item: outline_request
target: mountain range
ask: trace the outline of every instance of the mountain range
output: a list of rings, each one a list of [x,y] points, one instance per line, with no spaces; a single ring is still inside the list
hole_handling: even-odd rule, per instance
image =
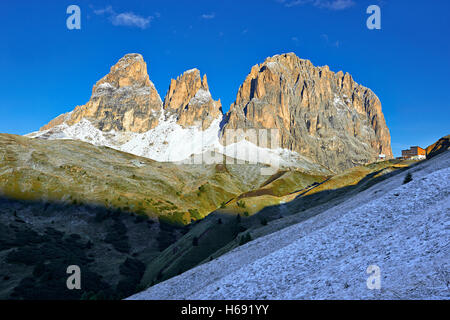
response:
[[[262,64],[254,66],[238,91],[236,99],[227,113],[223,114],[220,99],[214,100],[210,92],[206,75],[201,76],[199,69],[188,70],[171,82],[165,98],[161,99],[147,72],[147,65],[140,54],[127,54],[112,67],[109,73],[94,85],[90,100],[85,104],[55,118],[37,132],[31,133],[29,137],[45,139],[73,139],[113,148],[159,161],[178,162],[191,162],[193,156],[208,153],[213,162],[221,161],[215,158],[215,153],[246,161],[291,167],[296,166],[309,172],[338,173],[357,165],[363,165],[377,160],[380,154],[387,159],[392,158],[389,132],[377,97],[371,90],[356,83],[348,73],[330,71],[328,67],[315,67],[310,61],[298,58],[294,53],[288,53],[267,58]]]
[[[288,53],[267,58],[262,64],[255,65],[239,89],[236,99],[227,113],[223,113],[220,99],[214,99],[210,91],[207,78],[196,69],[189,70],[172,80],[163,101],[148,75],[146,63],[140,54],[127,54],[109,72],[95,84],[89,102],[54,119],[37,131],[25,136],[0,134],[0,280],[0,298],[17,299],[123,299],[143,290],[137,298],[184,298],[190,291],[198,298],[215,298],[228,293],[217,292],[203,280],[193,285],[191,277],[211,268],[222,274],[217,279],[229,285],[222,264],[246,276],[244,264],[247,260],[252,266],[269,251],[279,254],[282,262],[292,253],[282,254],[281,250],[297,236],[283,231],[309,224],[321,229],[314,221],[332,221],[342,212],[360,205],[371,197],[386,200],[382,196],[398,185],[404,171],[416,172],[420,166],[438,170],[448,163],[448,136],[427,147],[432,162],[392,159],[389,131],[386,125],[379,100],[372,91],[356,83],[349,74],[331,72],[328,67],[316,67],[309,61]],[[67,291],[65,268],[74,263],[83,269],[83,291]],[[331,244],[338,248],[353,243],[361,220],[348,213],[356,231]],[[262,298],[260,294],[252,295],[252,287],[246,287],[248,297]],[[311,242],[310,250],[320,250],[320,246]],[[351,228],[345,224],[336,224],[346,231]],[[311,254],[304,246],[299,246],[303,253]],[[263,246],[264,250],[252,250],[253,246]],[[239,296],[238,291],[230,291],[230,296]],[[272,236],[276,244],[265,241]],[[282,274],[277,264],[274,272]],[[182,288],[187,283],[192,289]],[[386,228],[389,224],[374,226]]]

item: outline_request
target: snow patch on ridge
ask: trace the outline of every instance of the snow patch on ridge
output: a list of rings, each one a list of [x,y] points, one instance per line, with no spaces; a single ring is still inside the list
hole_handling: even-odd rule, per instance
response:
[[[47,130],[34,132],[25,136],[32,138],[55,140],[78,140],[90,143],[99,146],[101,145],[110,147],[117,148],[120,143],[120,136],[126,135],[122,133],[117,133],[113,130],[109,132],[103,132],[92,125],[92,123],[88,120],[83,118],[80,122],[70,126],[65,123]]]
[[[220,128],[221,118],[215,119],[212,123],[210,127],[203,131],[198,127],[194,127],[184,128],[176,123],[176,119],[172,116],[167,120],[162,120],[157,127],[142,134],[137,134],[129,141],[119,148],[123,151],[138,155],[162,162],[175,162],[184,160],[193,154],[206,152],[206,150],[214,147],[218,142],[218,137],[217,133]]]
[[[202,88],[200,88],[195,95],[189,102],[190,106],[192,104],[205,104],[212,100],[212,97],[209,91]]]
[[[184,128],[176,123],[175,116],[165,120],[162,114],[158,126],[144,133],[123,132],[119,132],[112,130],[108,132],[104,132],[98,129],[87,119],[83,119],[79,122],[71,126],[65,123],[47,130],[30,133],[27,137],[55,140],[79,140],[99,146],[107,146],[118,150],[145,157],[162,162],[175,162],[184,160],[193,154],[202,153],[209,149],[212,149],[220,145],[218,135],[220,128],[221,117],[213,121],[210,127],[203,131],[200,127],[194,127]]]
[[[272,62],[267,62],[266,65],[268,68],[275,68],[279,67],[279,63],[277,62],[270,61]]]
[[[109,83],[107,82],[105,82],[101,84],[96,88],[99,89],[114,89],[115,87]]]
[[[200,71],[196,68],[192,68],[192,69],[187,70],[183,73],[185,74],[194,73],[192,72],[196,72]]]
[[[188,161],[193,156],[213,152],[225,155],[243,162],[268,164],[277,167],[297,167],[307,170],[317,170],[318,166],[307,158],[287,149],[277,148],[271,149],[264,146],[258,146],[244,139],[238,142],[225,146],[221,144],[219,134],[222,117],[215,119],[207,129],[203,130],[197,126],[185,128],[176,123],[176,119],[174,115],[166,119],[163,112],[161,112],[159,123],[155,128],[143,133],[109,131],[105,132],[98,129],[88,119],[83,119],[79,122],[71,126],[64,123],[47,130],[30,133],[27,137],[54,140],[80,140],[98,146],[106,146],[118,150],[162,162],[177,162]]]
[[[217,151],[227,156],[238,160],[245,161],[256,164],[257,163],[272,165],[276,167],[294,167],[301,168],[307,171],[316,171],[320,169],[317,164],[316,164],[306,157],[303,156],[294,151],[281,148],[275,148],[273,149],[255,145],[255,144],[247,140],[241,140],[241,141],[225,146],[220,145]]]

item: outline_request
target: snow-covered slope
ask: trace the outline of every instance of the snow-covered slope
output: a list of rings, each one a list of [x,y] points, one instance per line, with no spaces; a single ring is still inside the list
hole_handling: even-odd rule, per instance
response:
[[[411,168],[406,172],[395,176],[366,190],[338,205],[305,221],[246,244],[217,259],[193,269],[129,298],[132,299],[450,299],[450,264],[450,151]],[[370,290],[367,286],[367,268],[372,265],[379,266],[381,274],[381,290]],[[413,182],[403,185],[403,180],[407,172],[412,172]]]
[[[66,139],[79,140],[93,144],[106,146],[136,155],[145,157],[162,162],[174,162],[183,160],[196,153],[201,153],[209,148],[213,148],[218,142],[218,135],[221,118],[214,120],[210,127],[203,131],[199,127],[193,126],[189,128],[184,128],[176,123],[176,119],[172,116],[166,120],[163,115],[159,120],[158,126],[144,133],[122,132],[113,131],[105,132],[98,129],[87,119],[83,119],[79,122],[69,127],[66,123],[44,131],[34,132],[26,136],[33,138],[54,139]]]
[[[246,140],[242,140],[224,147],[220,141],[220,125],[223,117],[216,118],[205,131],[199,126],[183,127],[178,124],[175,117],[171,116],[166,118],[163,110],[159,122],[155,128],[143,133],[125,132],[120,132],[113,130],[105,132],[98,129],[86,118],[71,126],[64,123],[47,130],[34,132],[26,135],[31,138],[80,140],[98,146],[107,146],[125,152],[163,162],[182,162],[191,163],[193,158],[203,160],[207,154],[217,153],[219,155],[225,155],[231,158],[252,163],[259,163],[271,165],[273,169],[266,174],[270,175],[275,173],[278,167],[298,167],[308,171],[321,172],[325,174],[330,174],[328,170],[295,152],[281,148],[273,149],[260,147]],[[219,162],[224,160],[219,157]]]

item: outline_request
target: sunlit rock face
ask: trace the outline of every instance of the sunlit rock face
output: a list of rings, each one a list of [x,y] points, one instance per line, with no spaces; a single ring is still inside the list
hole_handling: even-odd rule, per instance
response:
[[[164,101],[164,109],[169,115],[175,115],[177,118],[177,123],[183,127],[200,126],[204,129],[208,128],[214,120],[222,116],[222,112],[220,98],[218,101],[214,101],[210,93],[206,75],[201,78],[199,69],[192,69],[185,72],[175,80],[171,80],[170,86]]]
[[[316,67],[309,61],[298,58],[295,54],[289,53],[268,58],[261,65],[255,65],[239,89],[236,100],[232,105],[227,115],[227,122],[224,127],[224,137],[227,129],[249,128],[264,129],[274,128],[279,130],[280,140],[280,147],[295,151],[332,170],[338,172],[357,165],[375,161],[380,154],[385,154],[387,158],[392,158],[389,132],[381,108],[380,100],[371,90],[356,83],[349,74],[335,73],[329,70],[328,66]]]
[[[90,121],[94,126],[103,131],[127,131],[139,133],[145,132],[157,126],[162,110],[162,101],[153,83],[151,82],[147,73],[147,66],[140,54],[127,54],[122,58],[111,68],[110,73],[105,76],[97,82],[93,88],[91,98],[85,105],[76,107],[71,114],[62,115],[52,121],[47,125],[41,128],[41,131],[49,129],[64,122],[70,125],[76,124],[84,118]]]
[[[154,128],[159,124],[161,118],[166,119],[174,116],[177,123],[183,127],[197,126],[204,130],[209,127],[214,120],[222,117],[221,102],[213,100],[208,86],[206,74],[201,78],[200,71],[196,69],[188,70],[176,79],[172,79],[170,86],[163,103],[154,85],[150,80],[147,71],[147,65],[140,54],[127,54],[122,58],[111,68],[110,73],[105,76],[94,85],[91,98],[85,105],[76,107],[71,113],[61,114],[39,130],[44,131],[65,123],[70,126],[79,123],[83,118],[89,121],[97,128],[106,132],[113,130],[118,131],[142,133]]]

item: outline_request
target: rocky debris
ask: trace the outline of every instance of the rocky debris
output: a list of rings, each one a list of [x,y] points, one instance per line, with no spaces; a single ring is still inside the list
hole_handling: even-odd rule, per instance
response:
[[[223,129],[225,138],[227,129],[249,128],[264,129],[278,129],[280,136],[280,147],[295,151],[336,172],[340,172],[350,167],[375,161],[379,154],[385,154],[388,159],[392,157],[389,132],[381,108],[381,103],[372,91],[356,83],[348,73],[330,71],[328,66],[316,67],[309,61],[298,58],[293,52],[268,58],[263,64],[253,66],[250,73],[239,89],[236,100],[232,105],[227,115],[228,121]]]

